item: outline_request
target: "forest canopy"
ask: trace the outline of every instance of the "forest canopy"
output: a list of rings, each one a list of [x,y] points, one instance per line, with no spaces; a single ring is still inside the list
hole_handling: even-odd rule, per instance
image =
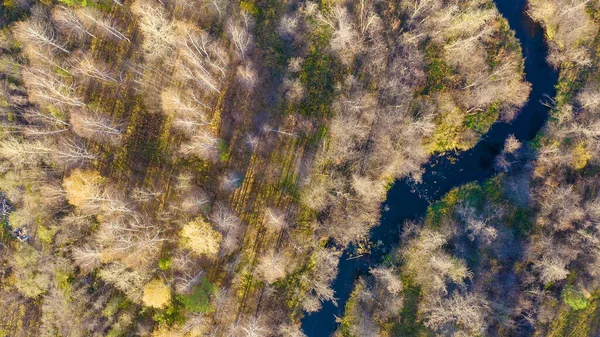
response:
[[[300,321],[332,301],[344,309],[337,336],[520,336],[522,331],[534,331],[538,335],[564,335],[577,320],[586,320],[587,332],[596,329],[598,251],[596,182],[598,151],[595,112],[598,107],[596,64],[599,3],[592,0],[529,0],[526,12],[543,27],[550,52],[548,61],[561,73],[556,96],[548,99],[552,116],[536,140],[527,145],[510,136],[494,161],[498,174],[487,181],[460,186],[432,204],[423,218],[405,223],[399,247],[392,247],[384,262],[357,278],[348,302],[340,302],[333,285],[341,258],[367,256],[376,244],[368,235],[379,222],[387,193],[398,179],[421,183],[426,162],[472,150],[496,123],[511,123],[528,101],[531,86],[525,79],[523,51],[517,36],[491,0],[331,0],[313,1],[241,0],[5,0],[0,8],[0,290],[0,336],[305,336]]]

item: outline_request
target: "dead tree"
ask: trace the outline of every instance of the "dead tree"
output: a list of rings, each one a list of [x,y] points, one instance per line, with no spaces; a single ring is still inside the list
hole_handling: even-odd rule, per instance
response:
[[[131,9],[140,17],[139,26],[144,36],[143,47],[144,51],[152,58],[158,58],[166,55],[173,50],[173,46],[176,41],[176,37],[174,24],[167,16],[161,5],[147,0],[140,0],[135,2]]]
[[[218,145],[219,139],[213,135],[208,131],[204,131],[194,136],[186,143],[182,144],[180,150],[182,154],[187,155],[195,155],[199,157],[209,159],[215,156],[218,151]]]
[[[244,27],[241,22],[237,21],[229,21],[227,26],[227,30],[233,43],[236,48],[236,52],[241,59],[245,58],[246,54],[249,50],[251,46],[252,42],[252,36],[247,29],[249,27]]]
[[[107,82],[111,82],[118,83],[118,82],[107,68],[107,66],[99,63],[99,62],[93,59],[88,55],[84,55],[79,61],[77,67],[77,72],[85,76]]]
[[[98,156],[90,151],[82,142],[74,140],[69,138],[64,138],[60,143],[60,145],[53,149],[52,153],[58,162],[66,166],[77,166],[85,163],[89,161],[93,161],[98,159]]]
[[[91,112],[85,112],[80,110],[78,111],[74,111],[71,116],[71,122],[73,129],[79,136],[101,142],[109,142],[115,144],[119,142],[122,132],[119,123],[114,123],[109,117],[99,113]]]
[[[76,89],[74,85],[68,83],[53,73],[45,69],[41,69],[27,69],[23,71],[23,79],[26,85],[32,89],[31,93],[33,97],[51,104],[67,105],[73,107],[82,107],[86,104],[76,94]]]
[[[185,40],[181,45],[179,51],[181,57],[180,76],[185,80],[193,81],[202,87],[214,92],[219,93],[224,79],[228,71],[228,65],[229,61],[227,55],[221,46],[217,42],[212,40],[206,32],[197,32],[191,29],[185,28]]]
[[[74,12],[67,8],[63,6],[56,6],[52,14],[54,20],[60,29],[66,32],[79,37],[86,35],[93,38],[97,37],[87,29],[85,27]]]
[[[100,12],[94,9],[86,8],[81,8],[76,11],[76,14],[82,21],[90,26],[98,27],[99,30],[119,40],[125,40],[129,42],[131,41],[122,33],[111,23],[109,19],[105,18]]]
[[[54,30],[52,28],[48,23],[42,22],[38,19],[33,18],[26,21],[22,21],[16,24],[15,29],[15,33],[19,39],[30,45],[41,45],[56,49],[68,54],[70,53],[58,40],[55,36]]]

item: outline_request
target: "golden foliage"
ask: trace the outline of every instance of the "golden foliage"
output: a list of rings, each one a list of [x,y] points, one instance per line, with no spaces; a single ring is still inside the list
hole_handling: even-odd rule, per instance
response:
[[[66,192],[66,196],[69,203],[77,207],[83,206],[88,201],[94,197],[99,191],[100,184],[102,183],[103,179],[98,171],[94,170],[83,170],[78,168],[73,170],[72,170],[70,175],[63,180],[63,187]]]
[[[161,279],[155,279],[146,284],[144,290],[142,300],[145,305],[160,309],[168,306],[171,301],[171,290]]]
[[[577,170],[584,168],[592,157],[590,153],[586,148],[584,142],[579,142],[574,148],[572,151],[573,159],[573,167]]]
[[[219,250],[220,243],[222,239],[222,235],[216,231],[202,218],[198,217],[194,221],[190,222],[183,227],[180,234],[182,246],[191,250],[199,255],[205,255],[211,257],[216,256]]]

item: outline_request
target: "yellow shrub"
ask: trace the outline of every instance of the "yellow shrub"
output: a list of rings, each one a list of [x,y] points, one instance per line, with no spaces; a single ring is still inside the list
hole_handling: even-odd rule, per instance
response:
[[[209,224],[200,217],[197,217],[194,221],[190,222],[183,227],[180,234],[181,238],[181,245],[184,247],[189,249],[199,255],[204,255],[212,257],[217,255],[222,238],[221,234],[213,229],[210,224]]]
[[[68,202],[72,205],[79,207],[83,205],[88,201],[96,194],[98,193],[103,179],[98,171],[94,170],[83,170],[79,168],[72,170],[70,175],[63,180],[63,188],[65,189]]]
[[[575,147],[572,152],[573,158],[573,165],[576,170],[582,169],[586,166],[588,162],[591,158],[591,154],[586,150],[584,142],[579,142]]]
[[[171,290],[161,279],[155,279],[150,282],[146,284],[143,295],[142,300],[145,305],[160,309],[164,308],[170,304],[171,300]]]

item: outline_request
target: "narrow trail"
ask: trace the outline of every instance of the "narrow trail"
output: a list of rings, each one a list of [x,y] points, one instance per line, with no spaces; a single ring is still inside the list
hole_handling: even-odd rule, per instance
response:
[[[380,244],[371,254],[349,260],[349,250],[345,251],[340,260],[338,276],[332,285],[339,302],[337,306],[327,301],[319,312],[305,315],[302,321],[302,329],[308,337],[330,337],[337,327],[336,317],[343,317],[345,305],[353,289],[354,283],[358,276],[368,272],[369,268],[380,262],[383,256],[398,245],[403,222],[422,217],[430,203],[440,199],[444,194],[454,188],[475,181],[480,182],[494,176],[493,160],[499,154],[508,135],[513,134],[523,143],[532,140],[547,120],[549,108],[542,104],[545,97],[555,95],[555,86],[558,80],[558,72],[546,63],[547,51],[542,28],[526,14],[526,0],[494,0],[499,11],[508,21],[521,45],[524,55],[526,80],[532,84],[532,90],[527,104],[520,112],[517,118],[511,123],[496,123],[474,148],[464,152],[432,157],[424,167],[423,183],[416,184],[406,179],[398,180],[387,194],[387,199],[383,204],[380,225],[372,229],[370,235],[372,242]]]

